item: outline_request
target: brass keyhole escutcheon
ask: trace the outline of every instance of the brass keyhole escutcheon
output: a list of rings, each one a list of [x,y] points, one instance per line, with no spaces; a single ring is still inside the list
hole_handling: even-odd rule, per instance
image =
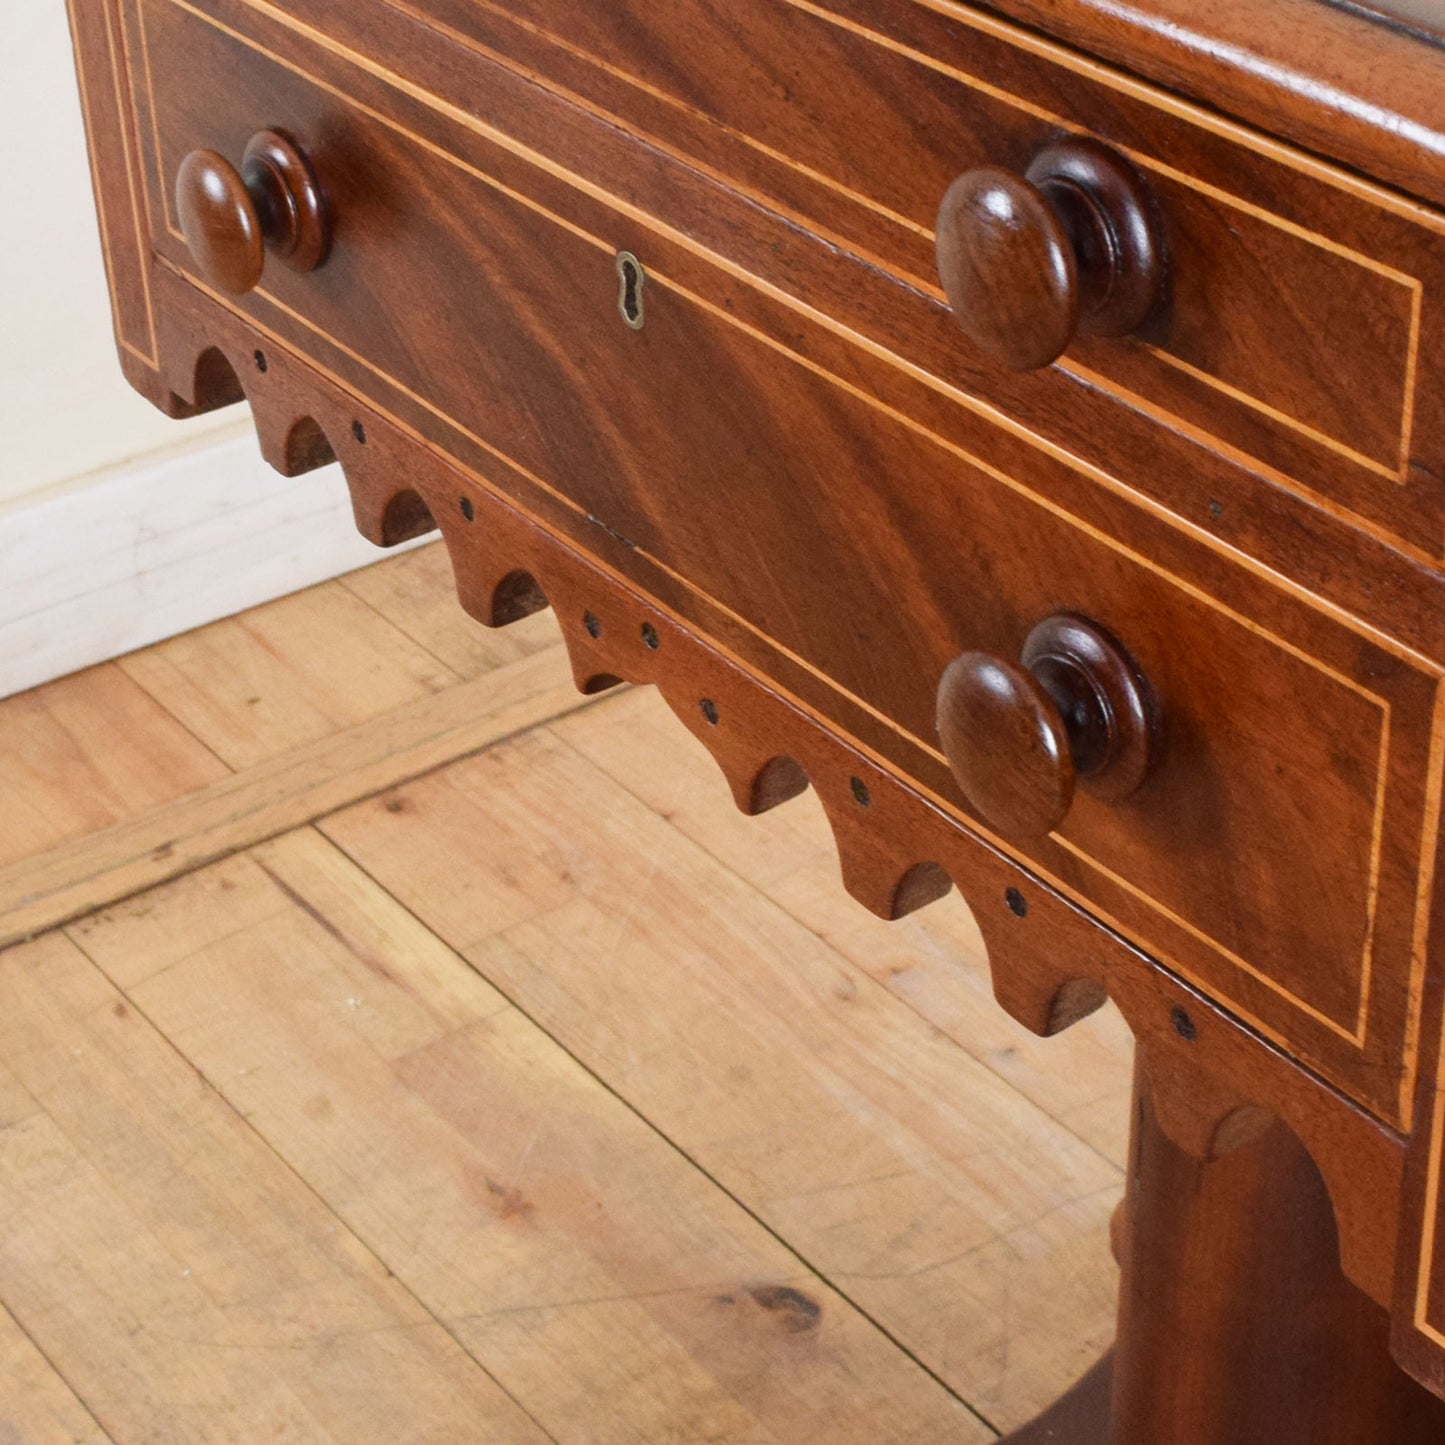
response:
[[[618,252],[616,259],[616,267],[619,279],[618,309],[624,321],[631,329],[641,330],[645,323],[643,292],[646,280],[646,273],[640,261],[629,251]]]

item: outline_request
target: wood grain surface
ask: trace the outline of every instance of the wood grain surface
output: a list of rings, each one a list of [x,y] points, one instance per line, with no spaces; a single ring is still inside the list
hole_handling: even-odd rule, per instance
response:
[[[29,936],[303,823],[348,802],[588,703],[576,694],[553,616],[540,613],[503,632],[483,630],[454,607],[452,575],[444,547],[420,549],[65,680],[0,703],[0,725],[7,737],[9,807],[0,822],[0,946]],[[319,667],[301,645],[304,638],[329,662]]]
[[[554,604],[579,689],[655,681],[752,813],[816,788],[852,894],[884,919],[915,912],[958,883],[974,908],[997,1000],[1038,1034],[1057,1034],[1113,997],[1140,1041],[1137,1113],[1188,1165],[1167,1175],[1157,1229],[1120,1215],[1114,1243],[1132,1272],[1188,1266],[1152,1332],[1127,1312],[1114,1370],[1120,1426],[1134,1445],[1169,1396],[1140,1365],[1149,1333],[1184,1353],[1193,1318],[1267,1288],[1241,1272],[1241,1200],[1212,1215],[1205,1195],[1259,1139],[1300,1207],[1329,1195],[1340,1247],[1313,1249],[1305,1273],[1319,1291],[1351,1291],[1393,1312],[1396,1358],[1445,1389],[1440,1307],[1445,989],[1431,963],[1445,759],[1445,481],[1438,213],[1398,188],[1432,196],[1440,125],[1422,105],[1438,45],[1404,25],[1281,0],[1241,72],[1236,0],[1213,0],[1181,39],[1172,0],[1135,7],[1011,0],[1006,8],[1143,76],[966,5],[828,0],[747,3],[724,25],[701,3],[582,12],[547,0],[339,5],[333,0],[73,0],[120,339],[133,380],[176,415],[247,396],[268,458],[289,475],[341,459],[363,533],[383,543],[442,528],[466,610],[501,623]],[[785,1051],[771,1090],[810,1100],[762,1003],[729,1015],[707,971],[689,1010],[645,1012],[668,975],[636,897],[672,896],[643,856],[589,875],[546,828],[549,788],[517,785],[544,824],[505,812],[393,859],[358,819],[404,840],[412,795],[437,802],[426,778],[327,826],[407,889],[436,888],[428,916],[594,1070],[610,1069],[770,1228],[801,1193],[776,1137],[762,1156],[709,1126],[749,1097],[681,1090],[657,1060],[679,1038],[715,1073],[720,1045],[689,1024],[717,1012],[722,1040],[761,1079],[760,1038]],[[930,271],[931,217],[954,176],[983,165],[1022,175],[1064,133],[1108,145],[1139,176],[1167,258],[1166,292],[1137,337],[1080,337],[1056,365],[1016,377],[968,346]],[[1062,610],[1095,618],[1152,680],[1164,725],[1157,767],[1137,795],[1083,798],[1045,841],[1011,845],[969,810],[936,744],[932,702],[942,668],[962,651],[1012,658],[1039,619]],[[233,768],[267,826],[338,796],[338,763],[356,743],[374,781],[451,747],[459,675],[433,654],[406,683],[447,701],[379,695],[349,722],[276,638],[254,672],[299,695],[251,735],[187,700],[212,664],[192,657],[146,679]],[[170,205],[176,165],[199,147],[234,156],[268,124],[295,135],[337,222],[334,250],[312,276],[274,269],[240,302],[209,288]],[[902,1266],[875,1273],[851,1215],[797,1225],[850,1302],[901,1331],[933,1286],[992,1258],[959,1214],[964,1255],[929,1255],[926,1226],[907,1235]],[[931,1054],[899,1043],[917,1018],[896,986],[811,1009],[825,1066],[876,1047],[888,1076],[937,1093]],[[596,768],[561,740],[531,739],[450,768],[445,785],[476,802],[527,748],[577,831]],[[1041,1361],[992,1379],[920,1326],[912,1352],[992,1419],[1022,1421]],[[636,791],[611,779],[592,832],[674,846]],[[564,941],[578,929],[639,942],[639,965],[598,984]],[[796,1163],[828,1181],[841,1085],[806,1105],[815,1123]],[[767,946],[741,924],[739,881],[707,943],[749,942],[744,988],[766,992]],[[1223,1445],[1258,1437],[1264,1406],[1229,1413],[1209,1389],[1197,1420]],[[228,849],[245,843],[215,797],[189,819],[199,862],[208,818]],[[471,934],[476,878],[437,866],[454,856],[502,877]],[[1329,1414],[1332,1429],[1377,1436],[1364,1390]],[[827,976],[801,939],[792,995],[824,1000]],[[1272,1119],[1294,1132],[1324,1188],[1285,1168],[1291,1144]],[[1211,80],[1246,123],[1184,99]],[[508,829],[529,842],[511,872],[497,855]],[[912,1178],[882,1155],[861,1183]],[[1003,1078],[966,1055],[982,1098]],[[707,847],[679,851],[684,874],[713,860]],[[1228,1348],[1217,1333],[1205,1349],[1215,1379]],[[1278,1347],[1311,1354],[1305,1322]],[[933,1148],[950,1136],[924,1108]]]
[[[975,920],[957,892],[910,916],[887,923],[859,908],[838,908],[830,869],[836,851],[826,814],[814,792],[754,818],[717,809],[718,778],[704,746],[681,729],[654,691],[637,688],[576,720],[558,719],[548,728],[693,841],[906,1004],[1090,1146],[1122,1168],[1127,1160],[1128,1086],[1117,1063],[1131,1048],[1128,1030],[1115,1008],[1105,1008],[1055,1038],[1043,1039],[1021,1028],[998,1008],[986,970],[976,965],[986,951]],[[1102,1093],[1076,1087],[1078,1078],[1105,1083]]]
[[[315,835],[294,835],[85,927],[78,937],[225,1096],[491,1374],[530,1409],[553,1438],[611,1440],[688,1438],[986,1440],[990,1433],[790,1249],[715,1187],[644,1113],[616,1098],[617,1077],[593,1077],[398,904]]]
[[[723,273],[677,281],[666,251],[634,239],[590,197],[473,135],[464,153],[506,174],[507,189],[470,161],[448,163],[411,136],[163,0],[150,28],[162,164],[211,131],[224,143],[254,126],[252,94],[263,90],[323,166],[338,214],[370,215],[314,277],[279,276],[270,289],[309,326],[428,404],[510,469],[516,491],[641,583],[794,685],[813,706],[948,804],[969,812],[935,741],[935,692],[944,668],[962,650],[1015,656],[1032,626],[1061,607],[1088,615],[1116,636],[1151,680],[1168,723],[1168,744],[1148,786],[1123,804],[1084,798],[1063,826],[1022,856],[1186,977],[1204,987],[1392,1123],[1411,1109],[1421,837],[1433,790],[1434,673],[1177,533],[1162,556],[1132,516],[1105,532],[1095,510],[1062,508],[1042,457],[1015,472],[1000,466],[986,436],[960,447],[942,419],[903,414],[808,354],[808,347],[743,327],[715,297],[732,289]],[[624,327],[615,308],[617,245],[653,264],[645,329]],[[372,178],[425,174],[424,206]],[[439,278],[466,272],[480,279],[460,294]],[[347,141],[317,152],[317,138],[340,129]],[[1287,904],[1303,890],[1317,900],[1305,911]]]
[[[1336,158],[1439,205],[1445,204],[1445,131],[1439,106],[1439,55],[1409,32],[1413,24],[1425,32],[1440,31],[1436,0],[1388,0],[1382,4],[1344,0],[1270,0],[1267,25],[1254,0],[999,0],[995,9],[1080,45],[1088,53],[1108,57],[1187,95],[1303,145],[1306,149]],[[1394,25],[1374,23],[1390,14],[1400,18]]]
[[[26,1445],[108,1445],[111,1439],[75,1396],[67,1384],[18,1326],[8,1311],[0,1310],[0,1367],[4,1372],[6,1391],[0,1402],[0,1440]]]
[[[654,1048],[649,1071],[582,1058],[495,989],[514,982],[509,953],[491,982],[317,833],[295,832],[0,954],[6,1020],[0,1090],[0,1231],[8,1247],[0,1298],[20,1322],[0,1340],[24,1385],[5,1405],[25,1441],[48,1441],[49,1411],[78,1439],[147,1439],[156,1428],[220,1442],[286,1426],[318,1439],[873,1439],[992,1439],[958,1397],[964,1380],[986,1382],[968,1401],[1000,1425],[1028,1418],[1077,1372],[1107,1334],[1113,1287],[1104,1231],[1120,1168],[1015,1090],[1040,1043],[992,1009],[990,1042],[943,1035],[960,992],[982,1019],[987,986],[977,931],[962,908],[912,921],[896,945],[936,964],[903,983],[868,946],[868,915],[819,889],[809,927],[728,870],[720,839],[745,837],[724,784],[650,691],[602,702],[593,739],[613,776],[545,734],[503,744],[495,759],[518,791],[499,819],[538,816],[533,791],[555,796],[572,867],[606,895],[618,870],[682,849],[683,875],[665,894],[635,893],[619,920],[611,966],[592,956],[598,987],[631,959],[671,1021],[734,948],[786,929],[693,1043],[679,1027],[672,1065]],[[320,589],[389,598],[415,645],[463,660],[455,617],[440,610],[452,579],[431,548]],[[545,859],[522,869],[526,845],[482,863],[470,842],[436,877],[446,909],[458,874],[484,921],[523,927],[560,897]],[[944,1265],[936,1296],[961,1266],[975,1269],[983,1297],[941,1304],[980,1336],[976,1358],[954,1359],[945,1326],[903,1306],[908,1274],[926,1263],[956,1217],[973,1219],[974,1263]],[[1075,1077],[1099,1096],[1125,1088],[1130,1042],[1117,1018],[1061,1041]],[[834,1118],[841,1174],[830,1189],[775,1199],[770,1177],[802,1178],[820,1156],[782,1098]],[[791,1007],[799,986],[823,988],[837,1018],[778,1047],[745,1023]],[[802,801],[768,819],[777,850],[822,857],[832,845],[817,807]],[[254,634],[234,625],[212,631],[195,689],[225,695]],[[671,1118],[647,1081],[669,1067],[703,1089],[687,1118],[716,1117],[703,1134]],[[892,1295],[888,1310],[946,1360],[940,1380],[922,1370],[861,1295]],[[1077,1279],[1037,1320],[1016,1270],[1040,1271],[1057,1255]],[[1052,1163],[1022,1197],[998,1183],[999,1150]],[[370,696],[371,673],[338,645],[326,694]],[[521,660],[495,660],[494,687],[554,635],[540,617],[509,637]],[[682,915],[718,941],[673,983]],[[841,1251],[863,1275],[902,1271],[897,1283],[828,1277],[822,1265]],[[459,840],[473,833],[474,805],[442,775]],[[591,1009],[576,973],[574,1003],[548,1007],[565,1034]],[[479,1360],[539,1423],[534,1435],[470,1360]],[[936,1077],[937,1102],[915,1104],[899,1070]],[[800,918],[810,904],[776,878],[775,891]],[[664,822],[677,803],[648,787],[684,790],[686,818]],[[966,1117],[946,1100],[947,1087],[979,1101]],[[688,828],[711,837],[724,857],[686,843]],[[870,1176],[891,1159],[907,1169],[891,1181]],[[87,842],[102,859],[112,844],[104,828]],[[369,1352],[386,1353],[385,1389]]]
[[[892,284],[874,262],[860,267],[846,251],[791,224],[767,224],[758,208],[655,149],[629,149],[614,126],[592,127],[579,109],[476,53],[462,55],[432,28],[408,21],[393,8],[350,7],[311,16],[331,28],[327,48],[305,52],[305,65],[342,93],[353,93],[451,156],[473,158],[511,184],[510,149],[567,156],[566,172],[605,194],[617,193],[617,176],[627,177],[621,197],[633,246],[644,253],[680,236],[688,243],[668,265],[680,276],[688,273],[690,249],[700,247],[765,280],[776,305],[746,287],[727,296],[730,310],[792,334],[800,310],[910,367],[947,377],[960,360],[957,334],[942,307],[917,308],[918,294]],[[1259,475],[1188,429],[1161,426],[1145,413],[1120,407],[1091,384],[1033,406],[992,368],[972,373],[965,366],[940,415],[962,424],[980,386],[1007,411],[984,408],[992,422],[1026,419],[1031,435],[1090,467],[1091,487],[1117,472],[1144,495],[1163,501],[1190,526],[1250,553],[1329,599],[1360,609],[1412,641],[1439,646],[1439,579],[1368,531],[1341,525],[1331,508],[1297,505],[1277,484],[1294,485],[1301,479],[1273,471],[1262,488]],[[292,339],[306,350],[320,349],[360,395],[387,385],[385,380],[304,329]],[[246,5],[226,14],[280,54],[297,46],[296,29]],[[911,410],[937,410],[891,366],[867,366],[869,385]],[[341,54],[405,57],[409,73],[386,85],[368,60],[363,68],[335,57]],[[189,382],[156,373],[142,383],[171,409],[187,407],[175,389],[191,394]],[[413,396],[397,392],[386,399],[425,432],[438,422]],[[444,445],[473,465],[487,464],[466,435],[448,434]],[[132,133],[129,117],[122,128],[157,168],[148,122]],[[995,434],[988,446],[1017,451],[1023,469],[1038,465],[1035,452]],[[290,328],[291,319],[256,298],[270,328]],[[169,253],[165,216],[158,210],[150,221]],[[845,345],[850,372],[866,359]],[[882,324],[888,315],[909,316],[901,329]],[[502,138],[501,150],[478,142],[479,134]],[[479,94],[486,96],[484,116],[472,117]],[[463,80],[475,68],[485,81]],[[121,186],[111,204],[127,201]]]
[[[1037,1033],[1054,1034],[1100,1004],[1107,988],[1135,1030],[1168,1058],[1177,1052],[1228,1086],[1181,1089],[1161,1112],[1186,1148],[1204,1150],[1250,1098],[1279,1113],[1303,1137],[1329,1183],[1340,1219],[1342,1255],[1348,1275],[1376,1299],[1388,1299],[1397,1263],[1398,1215],[1379,1202],[1401,1198],[1403,1146],[1400,1136],[1353,1109],[1203,997],[1108,933],[1054,890],[955,821],[860,747],[825,726],[803,701],[757,685],[756,677],[655,600],[628,590],[601,560],[582,554],[514,506],[500,486],[418,449],[400,423],[342,392],[274,346],[268,354],[267,386],[251,396],[265,449],[282,458],[281,441],[302,424],[338,438],[363,421],[366,446],[344,449],[359,527],[375,540],[411,533],[418,519],[436,518],[447,538],[462,606],[482,620],[505,621],[547,595],[563,625],[577,687],[589,693],[623,678],[661,685],[674,713],[699,736],[722,766],[739,806],[751,814],[775,806],[809,781],[819,792],[837,843],[847,889],[883,918],[899,917],[936,898],[949,876],[961,880],[987,941],[997,1001]],[[219,313],[210,302],[188,304],[181,283],[162,277],[170,348],[204,362],[186,386],[203,398],[223,368],[242,365],[253,331],[250,323]]]
[[[480,1425],[491,1439],[531,1443],[545,1438],[366,1249],[198,1077],[195,1069],[102,977],[73,942],[53,935],[5,953],[0,963],[8,1127],[2,1155],[5,1251],[0,1252],[0,1297],[116,1439],[164,1438],[227,1441],[287,1432],[319,1440],[457,1440]]]
[[[1115,1169],[1062,1130],[1040,1142],[1014,1094],[930,1029],[901,999],[857,975],[780,911],[744,915],[745,888],[722,874],[615,785],[599,788],[574,755],[537,738],[330,819],[324,831],[578,1057],[598,1072],[929,1367],[994,1420],[1021,1425],[1046,1401],[1040,1382],[1078,1375],[1108,1339],[1112,1277],[1104,1233],[1118,1194]],[[1017,1298],[1045,1294],[1064,1327],[1006,1341]],[[889,1085],[858,1090],[864,1057],[876,1059]],[[513,888],[480,890],[475,880],[495,877],[505,858],[512,860]],[[423,890],[439,856],[454,859],[455,869]],[[1094,1243],[1086,1254],[1068,1243],[1089,1220]],[[985,1204],[954,1173],[959,1167],[988,1188]],[[1060,1359],[1059,1339],[1078,1340]]]
[[[156,646],[117,664],[233,770],[244,769],[446,690],[460,679],[380,613],[343,588],[321,588],[299,593]],[[315,657],[326,656],[331,666],[318,670]],[[350,683],[351,677],[367,679],[364,688]]]
[[[1052,409],[1087,406],[1079,384],[1151,413],[1164,428],[1192,430],[1269,468],[1277,481],[1308,486],[1439,556],[1442,527],[1437,402],[1419,383],[1418,292],[1439,288],[1438,229],[1427,213],[1210,115],[962,7],[947,12],[910,2],[749,4],[736,24],[693,2],[656,8],[646,0],[583,12],[559,0],[515,0],[497,7],[431,0],[413,8],[488,56],[505,54],[651,141],[683,155],[908,282],[912,289],[939,295],[932,255],[934,217],[953,179],[970,167],[999,166],[1021,175],[1042,149],[1068,132],[1084,130],[1122,151],[1141,171],[1170,253],[1170,299],[1137,344],[1081,340],[1062,369],[1021,384],[998,375],[998,364],[957,337],[929,349],[921,316],[878,288],[871,309],[897,304],[885,341],[935,373],[1042,423]],[[326,0],[308,0],[303,17],[329,34],[355,32]],[[250,31],[242,9],[224,5],[225,19]],[[571,143],[562,154],[573,165],[585,151]],[[1350,319],[1369,315],[1368,332]]]
[[[46,850],[167,803],[225,777],[229,771],[221,760],[115,664],[105,664],[51,686],[44,686],[0,701],[0,728],[4,734],[6,802],[0,818],[0,866],[16,864]]]

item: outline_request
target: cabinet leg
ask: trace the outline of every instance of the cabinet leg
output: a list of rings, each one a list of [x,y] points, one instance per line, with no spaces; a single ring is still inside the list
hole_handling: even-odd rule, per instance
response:
[[[1133,1132],[1124,1224],[1118,1236],[1122,1275],[1116,1350],[1043,1417],[1009,1439],[1009,1445],[1304,1445],[1438,1445],[1445,1440],[1445,1405],[1406,1376],[1389,1357],[1387,1313],[1342,1275],[1332,1207],[1320,1175],[1295,1135],[1276,1122],[1224,1157],[1201,1161],[1177,1147],[1159,1126],[1147,1077],[1136,1067]]]

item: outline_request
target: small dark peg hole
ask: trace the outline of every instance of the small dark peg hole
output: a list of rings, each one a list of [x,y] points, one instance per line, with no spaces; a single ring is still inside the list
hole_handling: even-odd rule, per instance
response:
[[[353,421],[351,427],[352,435],[358,444],[365,445],[367,441],[367,433],[364,425],[359,419]]]
[[[1176,1007],[1172,1009],[1170,1017],[1172,1025],[1178,1035],[1187,1042],[1193,1042],[1198,1036],[1197,1026],[1191,1016],[1182,1007]]]
[[[589,610],[584,616],[583,623],[585,629],[589,636],[596,640],[601,636],[603,629],[601,621]]]
[[[855,776],[850,779],[850,787],[855,801],[862,807],[866,808],[871,806],[871,793],[865,782],[860,778]]]
[[[1014,915],[1020,918],[1026,917],[1029,910],[1028,902],[1024,895],[1015,887],[1008,887],[1006,891],[1005,898],[1007,906]]]
[[[700,706],[703,716],[710,725],[716,726],[719,721],[719,711],[715,702],[709,698],[705,698],[700,701]]]
[[[465,520],[469,522],[473,521],[475,517],[475,510],[473,502],[469,497],[463,496],[460,500],[460,510]]]
[[[254,353],[254,362],[257,369],[260,373],[266,373],[269,367],[269,363],[264,351],[257,349]]]
[[[646,646],[652,650],[657,650],[660,646],[660,637],[654,625],[649,622],[644,622],[641,628],[641,637]]]
[[[1209,503],[1209,509],[1211,514],[1214,518],[1218,518],[1223,515],[1224,507],[1222,503],[1216,500],[1211,499]]]

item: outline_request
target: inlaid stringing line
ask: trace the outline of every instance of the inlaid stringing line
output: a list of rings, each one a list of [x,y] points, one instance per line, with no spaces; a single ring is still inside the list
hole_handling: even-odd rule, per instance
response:
[[[1114,148],[1144,169],[1150,170],[1363,268],[1371,270],[1406,288],[1419,288],[1419,280],[1327,236],[1278,215],[1136,149],[1114,143]],[[1007,90],[838,15],[811,0],[783,0],[789,6],[812,15],[1016,108],[1051,126],[1077,134],[1089,134],[1076,123]],[[1392,470],[1246,392],[1201,369],[1188,367],[1200,380],[1385,477],[1398,480],[1406,476],[1405,411],[1401,418],[1400,464]],[[1413,375],[1413,358],[1419,339],[1413,331],[1407,344],[1405,372]],[[1164,408],[1157,408],[1156,414],[1165,417],[1172,415]],[[1406,411],[1411,403],[1408,395],[1404,399]]]
[[[988,421],[1206,547],[1419,671],[1439,676],[1443,669],[1431,658],[1301,585],[1152,499],[1131,489],[1106,471],[1019,424],[1006,413],[953,386],[742,267],[700,245],[690,237],[483,122],[288,15],[265,0],[236,0],[378,79],[395,90],[675,244],[898,371]],[[596,239],[437,145],[267,47],[200,10],[188,0],[168,2],[292,72],[437,156],[591,242]],[[1300,650],[1301,659],[1328,671],[1321,661]],[[1352,680],[1331,672],[1340,682],[1363,692]],[[1231,613],[1243,626],[1255,626],[1247,618]],[[1290,650],[1292,645],[1273,637],[1277,644]]]
[[[1420,1058],[1424,980],[1443,801],[1445,797],[1445,687],[1437,682],[1424,806],[1417,881],[1417,899],[1412,931],[1412,954],[1406,1030],[1406,1065],[1401,1085],[1401,1115],[1405,1132],[1414,1128],[1415,1094]]]
[[[111,223],[94,149],[87,147],[92,186],[97,212],[107,285],[116,322],[116,336],[121,347],[154,371],[160,367],[147,261],[149,248],[138,216],[132,215],[136,236],[138,268],[141,274],[142,301],[150,350],[139,346],[122,332],[125,310],[121,305],[116,283],[116,259],[111,246]],[[85,71],[86,47],[80,42],[75,4],[71,3],[67,8],[76,66],[77,83],[89,135],[100,134],[94,123],[95,114],[91,90],[91,78]],[[103,11],[112,64],[111,83],[118,106],[123,110],[120,94],[121,77],[115,66],[115,50],[110,34],[111,21],[108,4]],[[128,160],[128,148],[122,136],[121,143]]]
[[[1400,435],[1395,466],[1387,465],[1221,378],[1151,345],[1144,348],[1160,361],[1187,372],[1203,384],[1372,473],[1398,484],[1408,480],[1409,444],[1415,401],[1413,390],[1419,346],[1419,279],[1230,193],[1137,150],[1116,146],[1136,163],[1399,284],[1413,295],[1404,359]],[[734,139],[932,243],[934,231],[845,184],[774,149],[551,32],[487,0],[477,0],[483,8],[628,85],[718,129]],[[782,0],[798,10],[852,32],[1061,129],[1086,133],[1076,124],[1009,91],[893,41],[806,0]],[[1061,369],[1088,377],[1097,387],[1165,422],[1182,425],[1183,419],[1164,405],[1138,395],[1107,376],[1062,362]],[[500,64],[507,61],[469,36],[418,11],[404,0],[388,0],[389,5],[417,18],[460,45]],[[903,271],[871,253],[864,257],[938,300],[944,295],[936,283]],[[610,113],[567,90],[568,98],[595,114],[615,120]],[[702,164],[653,136],[651,142],[694,165]],[[749,188],[746,193],[775,207],[780,203]],[[856,250],[855,243],[829,230],[828,237]],[[1264,146],[1250,147],[1276,160]],[[1180,112],[1180,119],[1198,120],[1187,112]],[[736,178],[720,177],[736,187]]]
[[[666,277],[652,272],[654,278],[687,298],[719,315],[718,317],[858,397],[863,403],[884,412],[973,465],[1028,499],[1378,706],[1388,725],[1389,704],[1360,684],[1255,623],[1176,575],[1033,493],[1013,478],[822,368],[795,354],[757,330],[711,305]],[[347,95],[338,87],[199,10],[187,0],[170,0],[177,7],[321,88],[422,148],[545,218],[610,256],[613,247],[380,112]],[[324,46],[427,106],[460,121],[463,125],[612,208],[650,227],[749,283],[762,286],[758,279],[730,266],[610,194],[520,146],[478,119],[409,84],[374,63],[367,63],[333,40]],[[697,588],[695,584],[644,552],[641,553],[649,563],[676,579],[706,603],[731,618],[859,710],[870,715],[926,755],[941,759],[941,753],[911,734],[866,701],[851,694],[813,665],[769,636],[745,618]],[[264,292],[259,293],[285,313],[436,416],[482,449],[526,476],[547,493],[577,512],[577,505],[458,422],[323,330]],[[1348,1040],[1351,1036],[1338,1024],[1318,1015],[1311,1005],[1262,975],[1259,980],[1310,1016],[1317,1016],[1319,1021]],[[1228,960],[1230,952],[1182,920],[1179,920],[1160,902],[1140,893],[1141,898],[1165,918],[1194,933]],[[319,34],[275,11],[265,0],[242,0],[250,8],[271,14],[288,28],[323,39]],[[1278,1035],[1240,1006],[1226,1000],[1226,1005],[1270,1037],[1278,1039]],[[1060,881],[1049,878],[1051,885],[1104,918],[1097,905],[1075,893]],[[1196,975],[1172,960],[1165,959],[1166,965],[1191,982]],[[1383,797],[1388,781],[1385,777],[1377,778],[1377,810],[1384,808]],[[896,362],[892,355],[877,348],[867,348],[890,362]],[[207,291],[236,315],[244,315],[214,293]],[[946,809],[961,820],[967,817],[950,804]],[[980,835],[992,837],[968,819],[969,827]],[[1035,861],[1022,859],[1032,869],[1040,871]],[[1301,595],[1319,608],[1319,602],[1306,593]],[[794,307],[820,319],[810,308]],[[1109,872],[1097,863],[1093,864],[1105,877]],[[1118,928],[1125,936],[1129,935],[1129,929]],[[1020,857],[1009,849],[1010,856]]]

